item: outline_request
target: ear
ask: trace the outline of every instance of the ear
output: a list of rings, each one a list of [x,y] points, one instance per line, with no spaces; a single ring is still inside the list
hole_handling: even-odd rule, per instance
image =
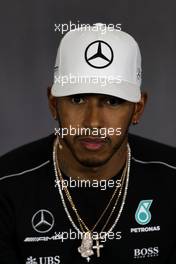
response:
[[[57,98],[52,95],[51,92],[51,87],[48,87],[47,90],[48,101],[50,110],[54,119],[56,120],[57,118]]]
[[[136,103],[135,103],[133,116],[132,119],[132,123],[134,124],[138,124],[141,117],[143,113],[148,97],[147,93],[146,92],[142,92],[140,101]]]

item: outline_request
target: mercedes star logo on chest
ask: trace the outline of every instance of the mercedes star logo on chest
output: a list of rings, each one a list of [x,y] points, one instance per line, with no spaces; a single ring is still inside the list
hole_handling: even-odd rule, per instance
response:
[[[39,233],[45,233],[49,231],[53,228],[54,224],[54,217],[51,212],[47,211],[49,210],[42,209],[38,211],[33,215],[32,219],[32,223],[33,229]]]

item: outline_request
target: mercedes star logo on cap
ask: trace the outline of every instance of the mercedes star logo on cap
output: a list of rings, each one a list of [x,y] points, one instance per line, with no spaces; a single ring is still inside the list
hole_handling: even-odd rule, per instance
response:
[[[95,68],[104,68],[108,66],[112,63],[113,59],[113,51],[110,45],[107,43],[101,40],[98,40],[93,42],[88,45],[85,51],[85,59],[87,63],[91,66]]]
[[[54,218],[52,214],[48,210],[42,209],[38,211],[33,215],[32,220],[32,225],[35,231],[39,232],[40,233],[45,233],[51,230],[54,224]]]

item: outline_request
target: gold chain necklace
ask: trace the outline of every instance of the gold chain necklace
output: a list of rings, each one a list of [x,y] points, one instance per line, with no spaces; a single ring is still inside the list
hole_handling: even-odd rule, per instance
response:
[[[73,200],[67,187],[67,186],[64,185],[64,189],[63,187],[66,196],[73,210],[74,211],[78,221],[82,232],[86,233],[87,232],[92,233],[95,229],[105,214],[109,208],[119,188],[120,188],[117,199],[116,200],[111,212],[106,222],[101,231],[101,232],[104,231],[104,230],[108,224],[114,212],[120,197],[122,192],[123,185],[124,185],[127,168],[127,161],[123,171],[121,179],[120,178],[121,185],[116,187],[113,193],[111,198],[106,207],[101,214],[99,218],[95,224],[91,229],[89,228],[88,227],[80,216]],[[56,159],[56,163],[59,176],[61,182],[64,181],[60,168],[59,169],[58,159]]]
[[[96,239],[96,246],[93,246],[93,238],[91,233],[89,232],[85,232],[81,233],[78,227],[75,224],[66,206],[62,191],[60,184],[58,180],[59,176],[58,177],[58,172],[56,164],[58,161],[56,157],[56,144],[57,146],[56,142],[54,145],[53,152],[53,161],[56,179],[56,184],[58,188],[63,206],[68,217],[72,225],[79,234],[80,232],[83,236],[83,237],[81,245],[78,249],[78,250],[82,257],[86,258],[89,263],[90,259],[90,256],[94,254],[93,249],[97,249],[97,257],[100,257],[100,250],[103,246],[104,245],[99,245],[99,239],[100,238]],[[126,164],[127,168],[124,179],[125,184],[124,189],[123,196],[120,208],[117,216],[115,220],[110,229],[106,232],[106,236],[114,229],[119,219],[124,207],[126,199],[128,188],[129,180],[130,168],[131,154],[131,150],[129,144],[127,144],[128,152],[127,158],[127,162]],[[120,197],[122,190],[122,185],[121,190],[119,196]],[[117,198],[116,203],[119,202]],[[115,208],[115,207],[116,206],[112,207]]]

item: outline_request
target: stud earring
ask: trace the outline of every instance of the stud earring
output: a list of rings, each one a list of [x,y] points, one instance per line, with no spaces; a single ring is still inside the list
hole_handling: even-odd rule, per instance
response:
[[[136,120],[134,120],[133,123],[133,125],[137,125],[139,122]]]

